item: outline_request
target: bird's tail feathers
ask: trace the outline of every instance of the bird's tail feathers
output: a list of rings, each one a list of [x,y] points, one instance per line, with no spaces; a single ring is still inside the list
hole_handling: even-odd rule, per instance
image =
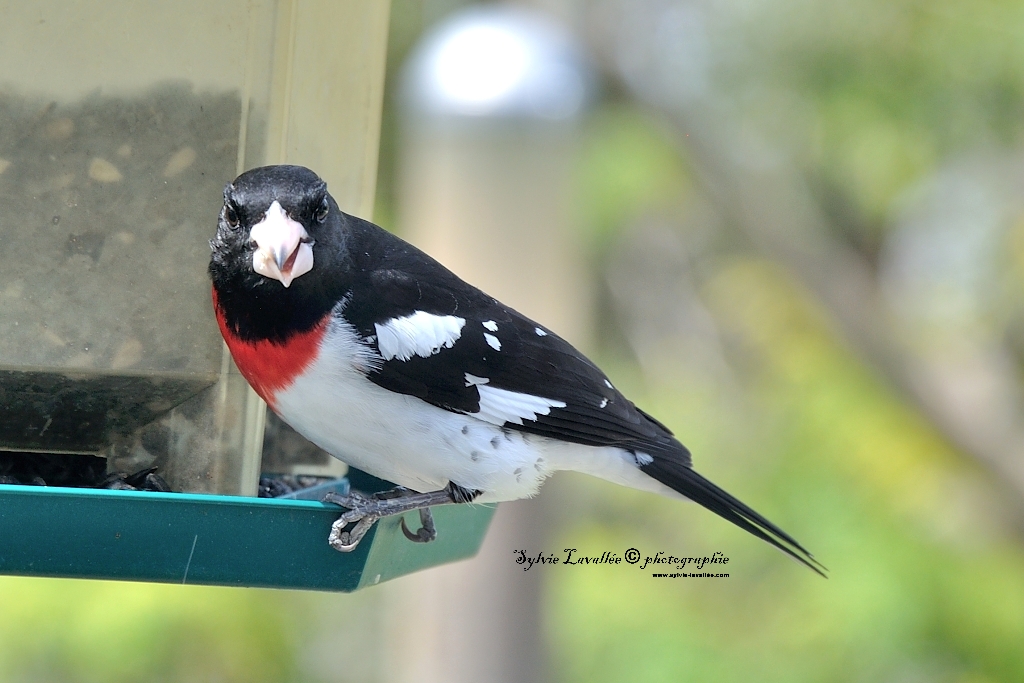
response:
[[[700,475],[685,464],[656,456],[653,461],[640,467],[646,474],[748,532],[772,545],[824,577],[826,568],[795,539],[753,509]]]

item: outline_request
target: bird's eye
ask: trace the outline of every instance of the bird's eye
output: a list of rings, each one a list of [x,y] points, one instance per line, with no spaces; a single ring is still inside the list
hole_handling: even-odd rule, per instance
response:
[[[319,223],[323,223],[326,219],[328,215],[330,207],[328,201],[326,197],[324,197],[314,216],[316,221]]]
[[[224,218],[230,227],[237,228],[239,224],[239,217],[237,212],[233,206],[229,203],[226,203],[224,207]]]

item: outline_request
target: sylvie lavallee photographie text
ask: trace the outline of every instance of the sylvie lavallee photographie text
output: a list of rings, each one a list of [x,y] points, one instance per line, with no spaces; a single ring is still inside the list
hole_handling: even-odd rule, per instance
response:
[[[677,569],[691,568],[701,570],[707,565],[726,565],[730,559],[717,551],[708,556],[676,556],[659,551],[651,555],[643,555],[637,548],[630,548],[621,554],[610,551],[604,551],[598,555],[581,554],[576,548],[564,548],[561,557],[550,552],[539,552],[535,555],[528,555],[524,549],[513,550],[516,564],[523,565],[524,572],[537,565],[618,565],[624,562],[631,565],[640,564],[639,569],[645,569],[649,566],[671,566]]]

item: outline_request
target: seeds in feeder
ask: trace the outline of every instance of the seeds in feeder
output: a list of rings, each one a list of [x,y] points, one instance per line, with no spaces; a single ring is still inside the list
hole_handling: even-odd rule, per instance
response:
[[[176,176],[193,164],[197,156],[196,151],[191,147],[184,147],[173,154],[167,163],[162,173],[163,177],[168,178]]]
[[[111,183],[120,182],[123,178],[122,174],[113,164],[106,160],[99,157],[94,157],[90,163],[88,173],[90,178],[98,182],[105,183]]]
[[[135,338],[129,338],[119,347],[111,362],[111,369],[122,369],[130,367],[140,362],[143,356],[143,347],[140,341]]]
[[[67,117],[62,117],[54,120],[48,123],[45,128],[45,135],[48,139],[56,141],[60,140],[64,140],[68,138],[73,134],[75,127],[74,121]]]

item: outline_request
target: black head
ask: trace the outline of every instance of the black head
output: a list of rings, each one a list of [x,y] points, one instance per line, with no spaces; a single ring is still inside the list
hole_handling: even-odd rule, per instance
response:
[[[261,167],[245,172],[224,188],[224,200],[215,237],[210,242],[212,253],[209,269],[221,311],[231,328],[244,337],[279,338],[312,326],[331,308],[344,291],[345,258],[344,251],[346,218],[328,192],[326,183],[310,170],[301,166],[280,165]]]

